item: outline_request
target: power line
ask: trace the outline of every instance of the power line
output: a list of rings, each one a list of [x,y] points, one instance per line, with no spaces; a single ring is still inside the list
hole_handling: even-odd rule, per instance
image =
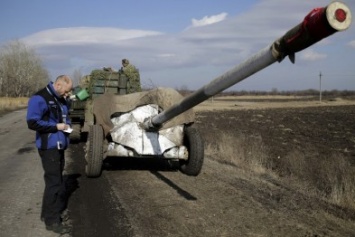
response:
[[[322,86],[321,82],[322,74],[320,71],[319,78],[319,97],[320,103],[322,100]]]

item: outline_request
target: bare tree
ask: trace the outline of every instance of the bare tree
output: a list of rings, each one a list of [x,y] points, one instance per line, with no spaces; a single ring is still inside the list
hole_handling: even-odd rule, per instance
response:
[[[74,86],[75,86],[79,85],[81,80],[83,76],[81,70],[79,69],[75,69],[72,75],[72,78]]]
[[[49,77],[47,70],[42,66],[42,62],[40,58],[36,53],[34,49],[30,48],[20,41],[16,40],[17,41],[11,41],[0,49],[0,96],[20,97],[25,96],[29,96],[48,83]]]
[[[190,91],[187,85],[181,85],[183,86],[179,86],[181,87],[177,89],[178,92],[184,96],[188,95],[190,92]]]

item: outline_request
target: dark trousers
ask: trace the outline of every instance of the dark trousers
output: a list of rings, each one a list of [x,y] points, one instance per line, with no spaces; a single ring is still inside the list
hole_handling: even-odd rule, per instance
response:
[[[41,158],[42,164],[44,170],[44,174],[45,188],[43,196],[42,207],[41,219],[44,220],[46,225],[50,225],[61,221],[61,213],[65,208],[66,204],[65,195],[66,191],[65,188],[65,184],[63,180],[63,172],[65,163],[64,156],[64,150],[51,149],[49,150],[39,150],[39,154]]]

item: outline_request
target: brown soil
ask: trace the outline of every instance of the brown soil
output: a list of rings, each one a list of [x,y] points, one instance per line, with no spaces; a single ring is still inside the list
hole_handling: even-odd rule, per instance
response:
[[[306,191],[297,189],[290,183],[270,173],[257,173],[219,162],[217,158],[206,156],[202,173],[197,177],[189,177],[173,169],[165,162],[157,160],[106,160],[104,173],[98,180],[83,178],[83,144],[77,144],[72,147],[70,155],[75,162],[71,168],[73,173],[81,173],[82,177],[78,178],[80,187],[73,195],[69,204],[69,214],[73,228],[74,236],[100,236],[102,232],[107,236],[244,236],[305,236],[309,237],[334,236],[355,236],[355,212],[352,208],[341,207]],[[197,107],[197,126],[207,144],[219,142],[217,134],[224,133],[248,136],[251,142],[255,137],[261,138],[269,157],[275,160],[273,170],[282,170],[279,160],[288,155],[292,151],[297,150],[308,156],[320,159],[333,155],[343,156],[350,160],[355,160],[355,105],[351,102],[330,102],[319,104],[315,102],[290,102],[281,104],[275,103],[238,102],[232,101],[215,101],[211,107],[207,102]]]
[[[226,130],[227,133],[244,134],[250,137],[257,137],[261,136],[263,143],[268,147],[269,153],[269,157],[279,159],[286,156],[290,152],[294,150],[312,152],[320,157],[327,156],[334,153],[352,158],[355,162],[355,105],[342,105],[340,106],[322,106],[306,107],[266,108],[239,110],[227,110],[206,112],[198,112],[198,126],[200,131],[209,144],[216,142],[214,138],[216,133]]]

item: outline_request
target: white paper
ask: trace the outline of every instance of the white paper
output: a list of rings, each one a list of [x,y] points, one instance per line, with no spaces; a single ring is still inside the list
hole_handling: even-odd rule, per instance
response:
[[[68,129],[64,130],[63,131],[67,133],[71,133],[73,130],[70,126]]]

